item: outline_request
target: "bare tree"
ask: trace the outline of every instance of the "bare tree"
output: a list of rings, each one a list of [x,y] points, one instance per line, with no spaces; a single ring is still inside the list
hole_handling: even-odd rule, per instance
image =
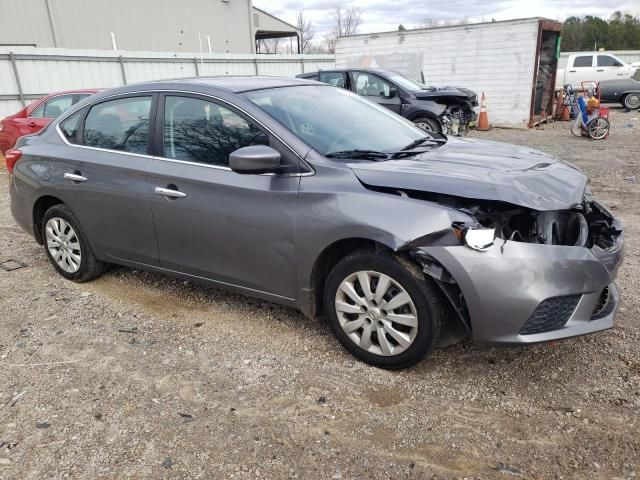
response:
[[[304,11],[300,10],[297,14],[297,20],[296,25],[300,33],[300,41],[301,53],[306,53],[310,46],[310,42],[314,39],[314,34],[313,25],[311,21],[305,17]]]
[[[279,53],[281,38],[275,38],[273,39],[263,39],[259,40],[258,45],[258,52],[266,54],[275,54]]]
[[[324,41],[329,52],[330,53],[335,53],[335,48],[337,37],[353,35],[358,32],[357,31],[362,22],[361,11],[356,7],[352,5],[345,7],[341,4],[336,4],[334,11],[332,13],[332,17],[334,21],[334,25],[332,31],[324,36]]]

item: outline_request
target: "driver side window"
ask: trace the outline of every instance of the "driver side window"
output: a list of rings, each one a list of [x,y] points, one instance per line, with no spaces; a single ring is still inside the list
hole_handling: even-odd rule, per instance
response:
[[[376,76],[369,73],[361,72],[353,72],[356,93],[363,96],[384,97],[388,97],[392,89],[392,85],[379,77]]]
[[[236,113],[218,104],[197,98],[181,96],[166,96],[164,107],[164,122],[163,135],[164,157],[174,159],[226,167],[229,163],[229,155],[237,149],[254,145],[270,145],[270,140],[267,134]]]

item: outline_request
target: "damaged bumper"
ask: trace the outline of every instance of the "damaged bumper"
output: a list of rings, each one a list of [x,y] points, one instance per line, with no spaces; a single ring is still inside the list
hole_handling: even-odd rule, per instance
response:
[[[476,251],[464,246],[427,246],[418,248],[423,254],[436,260],[453,277],[463,296],[472,337],[475,342],[487,344],[508,344],[541,342],[587,334],[613,327],[620,299],[614,280],[623,257],[623,236],[621,232],[610,248],[536,244],[499,240],[489,249],[483,252]]]

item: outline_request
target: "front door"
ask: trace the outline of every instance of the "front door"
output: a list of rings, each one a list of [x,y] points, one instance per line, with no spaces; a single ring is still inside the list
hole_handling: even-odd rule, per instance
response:
[[[400,113],[401,109],[401,101],[398,90],[396,86],[378,76],[368,72],[360,71],[353,71],[352,74],[353,79],[351,83],[352,91],[382,106],[383,106],[396,113]]]
[[[269,144],[283,153],[283,162],[290,162],[284,148],[266,132],[250,123],[244,116],[228,107],[197,95],[166,94],[160,97],[158,113],[158,129],[156,134],[160,157],[153,161],[151,180],[153,216],[156,228],[161,262],[163,268],[290,299],[295,297],[296,271],[294,240],[297,193],[300,177],[295,175],[251,175],[235,173],[228,168],[228,155],[238,148],[258,144]]]

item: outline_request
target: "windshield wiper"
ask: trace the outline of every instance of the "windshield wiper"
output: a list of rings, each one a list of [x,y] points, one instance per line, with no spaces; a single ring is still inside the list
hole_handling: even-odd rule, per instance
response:
[[[389,159],[389,154],[383,152],[372,150],[368,150],[354,149],[352,150],[348,150],[332,152],[325,155],[328,158],[341,158],[364,159]]]
[[[446,143],[446,139],[438,139],[430,136],[426,136],[416,140],[408,145],[401,149],[401,151],[406,151],[411,150],[423,144],[428,142],[432,142],[436,144],[442,144]]]

